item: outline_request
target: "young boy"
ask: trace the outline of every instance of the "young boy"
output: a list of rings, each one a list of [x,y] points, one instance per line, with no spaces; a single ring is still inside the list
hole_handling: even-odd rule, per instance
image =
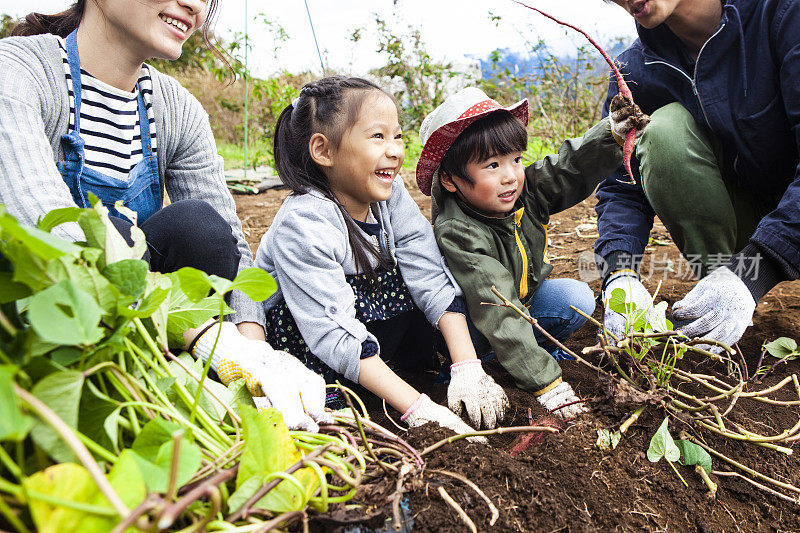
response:
[[[546,279],[553,268],[546,259],[547,227],[550,215],[564,210],[589,197],[598,183],[622,164],[622,140],[632,127],[644,128],[649,119],[621,97],[612,105],[610,118],[591,128],[583,138],[564,141],[558,155],[552,155],[525,168],[521,160],[527,144],[528,103],[525,99],[505,109],[477,88],[467,88],[453,95],[426,117],[419,132],[424,147],[415,173],[421,192],[432,196],[432,215],[436,239],[449,267],[464,292],[470,318],[520,388],[533,392],[544,407],[565,418],[587,411],[568,383],[561,380],[561,370],[556,360],[569,357],[509,308],[482,306],[481,302],[499,302],[490,289],[493,285],[520,308],[526,308],[554,338],[564,341],[586,321],[570,308],[570,304],[590,315],[594,309],[594,295],[586,283],[570,279]]]

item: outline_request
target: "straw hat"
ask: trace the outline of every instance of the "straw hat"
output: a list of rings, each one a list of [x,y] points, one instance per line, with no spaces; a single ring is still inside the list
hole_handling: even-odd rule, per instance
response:
[[[420,129],[420,138],[424,146],[416,170],[416,178],[418,186],[423,193],[430,196],[432,182],[437,179],[441,160],[456,139],[469,125],[488,114],[500,111],[509,111],[526,126],[528,122],[528,100],[524,99],[508,107],[504,107],[477,88],[471,87],[457,92],[448,98],[425,118]]]

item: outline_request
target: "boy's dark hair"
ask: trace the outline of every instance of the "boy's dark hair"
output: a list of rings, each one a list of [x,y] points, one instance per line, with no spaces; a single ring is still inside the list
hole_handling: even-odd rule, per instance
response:
[[[310,189],[318,191],[337,205],[345,221],[357,272],[366,274],[371,280],[377,280],[377,275],[370,259],[377,259],[377,266],[388,270],[393,267],[391,259],[384,257],[362,233],[352,217],[336,198],[327,177],[319,166],[313,160],[309,151],[309,139],[316,133],[322,133],[329,139],[334,148],[338,148],[344,135],[357,121],[360,110],[369,96],[378,92],[395,99],[369,80],[354,77],[332,76],[308,83],[301,90],[299,97],[282,111],[276,123],[274,137],[274,154],[277,172],[282,182],[296,194],[305,194]]]
[[[463,179],[472,184],[475,180],[467,173],[467,165],[472,162],[480,162],[497,155],[502,155],[525,150],[527,146],[527,132],[523,123],[508,111],[499,111],[490,114],[476,121],[465,129],[456,139],[444,156],[441,162],[441,172]]]

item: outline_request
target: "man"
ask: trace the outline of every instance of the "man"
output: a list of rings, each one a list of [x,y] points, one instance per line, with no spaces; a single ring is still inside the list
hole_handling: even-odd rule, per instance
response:
[[[687,336],[703,336],[729,345],[738,341],[750,323],[758,301],[777,283],[800,276],[800,170],[797,163],[800,140],[800,0],[613,0],[635,18],[640,38],[617,58],[637,104],[653,119],[638,145],[633,162],[635,186],[621,168],[600,185],[597,194],[599,238],[595,247],[607,299],[615,288],[625,289],[629,299],[646,308],[652,298],[639,279],[638,268],[655,215],[659,216],[685,258],[700,265],[696,272],[702,279],[672,310]],[[605,312],[606,325],[616,334],[624,331],[625,318],[607,308]],[[612,79],[603,113],[618,90]]]

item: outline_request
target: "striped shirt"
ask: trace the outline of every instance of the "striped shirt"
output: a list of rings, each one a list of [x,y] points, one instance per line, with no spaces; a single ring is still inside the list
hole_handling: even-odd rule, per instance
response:
[[[85,142],[85,165],[89,168],[117,179],[126,180],[132,168],[143,159],[137,99],[140,89],[147,110],[153,155],[155,155],[157,147],[155,125],[152,107],[152,83],[148,68],[143,65],[138,83],[138,88],[131,92],[120,90],[101,81],[81,68],[82,92],[81,96],[80,133]],[[70,105],[69,131],[73,131],[75,108],[72,78],[64,39],[59,39],[63,64],[68,86]]]

